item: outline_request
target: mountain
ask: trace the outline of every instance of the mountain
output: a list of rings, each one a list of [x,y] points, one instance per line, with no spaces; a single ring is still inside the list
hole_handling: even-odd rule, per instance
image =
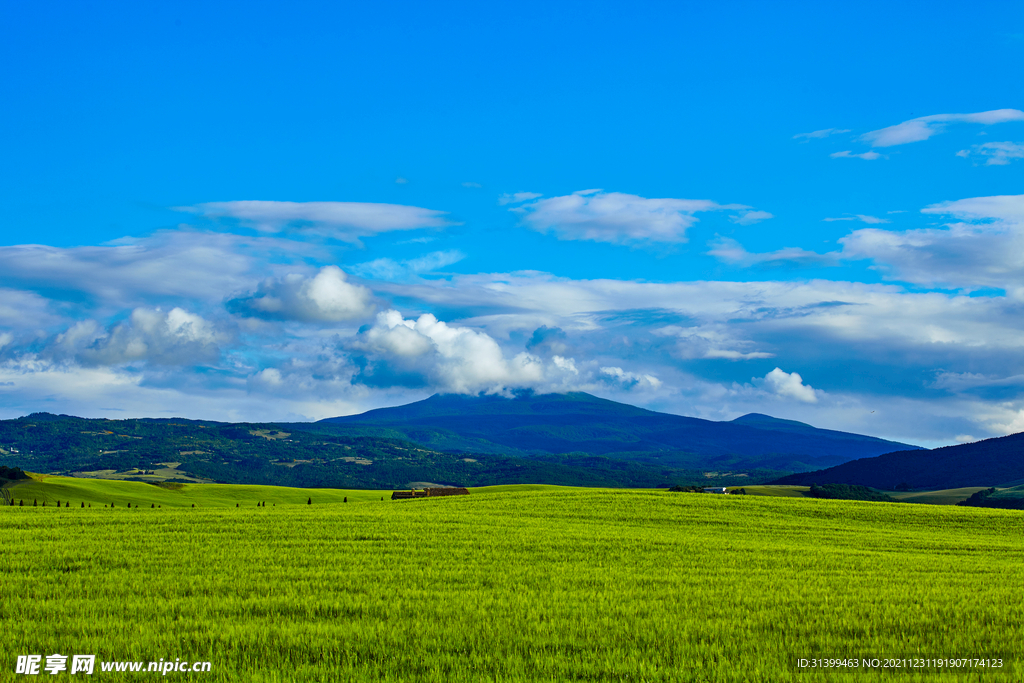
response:
[[[915,446],[855,434],[819,429],[803,423],[753,413],[725,423],[656,412],[600,398],[581,392],[561,394],[519,394],[512,398],[489,396],[437,395],[410,405],[373,410],[359,415],[329,418],[306,427],[290,424],[290,428],[328,430],[332,433],[406,439],[437,450],[532,456],[548,454],[583,453],[653,465],[693,469],[732,469],[755,468],[795,471],[806,471]]]
[[[912,488],[943,489],[982,486],[1004,486],[1024,482],[1024,432],[1013,435],[931,450],[899,451],[853,461],[823,470],[790,475],[773,482],[777,484],[807,485],[814,484],[853,484],[888,490],[907,485]]]

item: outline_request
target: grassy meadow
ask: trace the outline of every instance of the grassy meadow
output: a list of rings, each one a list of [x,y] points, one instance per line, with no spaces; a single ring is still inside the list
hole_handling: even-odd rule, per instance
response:
[[[5,677],[11,675],[17,654],[97,654],[99,660],[210,660],[210,673],[170,673],[170,679],[206,681],[855,681],[892,679],[892,672],[796,673],[796,657],[1003,657],[1002,671],[900,674],[901,681],[1019,681],[1024,675],[1024,612],[1019,596],[1024,580],[1024,517],[1017,511],[764,496],[723,496],[651,491],[506,486],[478,489],[468,496],[408,501],[379,501],[383,493],[190,485],[176,491],[140,484],[52,478],[13,486],[14,497],[55,487],[74,507],[0,507],[0,525],[6,542],[0,565],[5,593],[0,615]],[[155,674],[97,673],[93,680],[142,680]],[[84,510],[75,493],[97,496]],[[194,509],[188,496],[209,496]]]
[[[129,505],[149,508],[152,504],[164,507],[216,507],[255,506],[257,502],[266,502],[267,506],[304,504],[311,498],[319,504],[341,503],[347,498],[352,502],[388,499],[393,490],[337,489],[313,489],[258,485],[204,484],[166,483],[159,485],[147,483],[32,474],[32,479],[9,483],[5,490],[18,506],[21,501],[30,506],[36,501],[51,506],[69,503],[78,508],[83,503],[94,508],[112,505],[117,508]]]

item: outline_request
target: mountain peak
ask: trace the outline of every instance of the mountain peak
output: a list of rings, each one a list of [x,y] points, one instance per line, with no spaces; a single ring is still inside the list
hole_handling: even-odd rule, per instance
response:
[[[859,435],[821,429],[802,423],[753,413],[728,423],[656,412],[580,392],[549,394],[522,392],[509,397],[500,395],[466,395],[438,394],[410,405],[372,410],[362,414],[321,420],[339,431],[406,439],[439,450],[529,455],[536,454],[585,453],[638,462],[650,462],[670,466],[723,469],[740,467],[804,471],[914,446]]]

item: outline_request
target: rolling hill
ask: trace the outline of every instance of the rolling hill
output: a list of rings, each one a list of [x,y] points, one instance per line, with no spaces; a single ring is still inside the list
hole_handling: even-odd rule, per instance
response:
[[[678,484],[726,485],[764,482],[782,475],[783,471],[708,472],[639,463],[586,454],[544,455],[528,458],[498,453],[441,452],[403,439],[319,433],[314,425],[287,426],[276,424],[200,422],[180,419],[85,419],[72,416],[38,413],[12,420],[0,420],[0,484],[4,483],[9,468],[95,479],[111,479],[140,482],[207,483],[373,489],[407,488],[413,482],[462,485],[535,484],[622,487],[666,487]]]
[[[1024,432],[1008,436],[930,450],[899,451],[853,461],[818,471],[794,474],[782,478],[773,483],[794,485],[825,484],[855,484],[890,490],[903,486],[915,489],[947,489],[965,487],[1004,486],[1023,483],[1024,479]]]
[[[337,434],[401,438],[438,450],[529,455],[583,452],[613,459],[683,468],[760,468],[801,472],[908,448],[908,445],[866,436],[816,428],[803,423],[753,413],[725,423],[655,412],[578,392],[540,395],[525,393],[514,397],[438,395],[410,405],[374,410],[359,415],[331,418],[307,426],[289,425],[295,429],[330,430]]]

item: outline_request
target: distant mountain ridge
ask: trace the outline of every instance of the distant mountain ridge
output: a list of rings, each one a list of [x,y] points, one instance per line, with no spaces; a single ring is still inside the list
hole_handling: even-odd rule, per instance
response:
[[[6,487],[18,468],[30,472],[146,482],[209,482],[331,488],[408,488],[414,482],[431,482],[461,486],[532,483],[573,486],[657,488],[680,484],[731,485],[767,482],[785,473],[781,471],[724,472],[713,475],[701,470],[652,466],[587,455],[526,458],[497,454],[437,452],[407,440],[323,433],[307,422],[300,428],[272,423],[225,423],[169,418],[111,420],[36,413],[26,417],[0,421],[0,489]]]
[[[902,485],[925,489],[944,489],[981,486],[1004,486],[1024,483],[1024,432],[1012,435],[930,450],[898,451],[870,458],[859,459],[818,471],[800,473],[784,477],[772,483],[797,485],[824,484],[853,484],[888,490],[893,490]]]
[[[330,426],[339,433],[406,439],[437,450],[483,452],[523,455],[586,453],[622,460],[685,468],[758,468],[797,471],[806,471],[916,446],[855,434],[821,429],[802,423],[753,413],[725,423],[661,413],[600,398],[581,392],[562,394],[522,394],[514,397],[446,395],[440,393],[417,403],[373,410],[359,415],[330,418],[314,423],[316,429]]]

